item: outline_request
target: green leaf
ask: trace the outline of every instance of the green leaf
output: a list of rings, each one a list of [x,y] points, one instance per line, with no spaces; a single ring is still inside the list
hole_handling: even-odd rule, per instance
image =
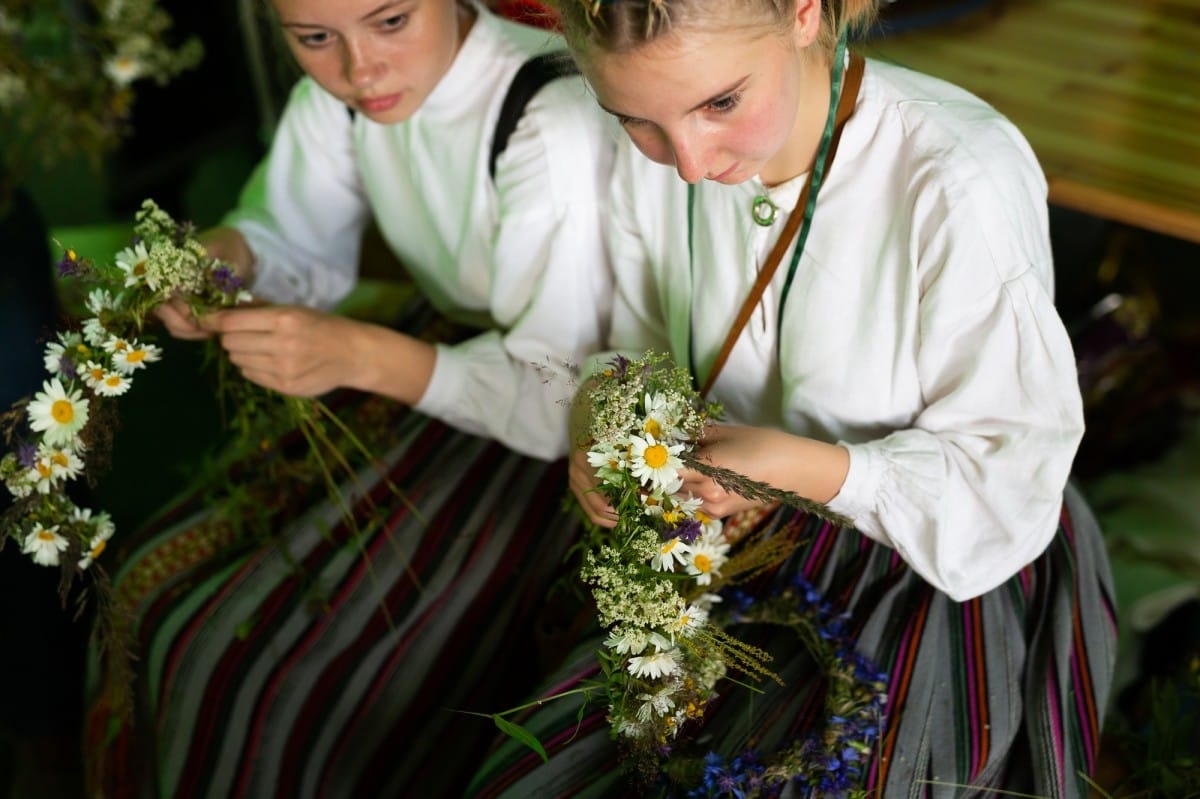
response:
[[[492,717],[499,730],[509,736],[533,750],[542,758],[543,762],[548,762],[548,756],[537,737],[521,726],[508,721],[494,713]]]

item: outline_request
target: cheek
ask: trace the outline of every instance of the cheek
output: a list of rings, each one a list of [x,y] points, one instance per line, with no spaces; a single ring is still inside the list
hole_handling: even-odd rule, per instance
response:
[[[742,115],[736,126],[727,132],[727,143],[729,147],[757,159],[770,159],[782,148],[786,141],[791,128],[791,123],[786,114],[781,114],[778,107],[765,104]]]
[[[657,163],[669,166],[675,166],[674,156],[666,139],[658,131],[647,125],[624,126],[626,133],[639,151],[649,159]]]

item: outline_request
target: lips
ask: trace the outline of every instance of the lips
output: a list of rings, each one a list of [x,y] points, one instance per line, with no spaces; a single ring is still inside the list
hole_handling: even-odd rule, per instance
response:
[[[385,112],[396,106],[402,97],[402,93],[398,93],[370,98],[364,98],[357,101],[357,106],[365,113],[374,114]]]
[[[736,162],[729,167],[722,173],[708,179],[715,182],[719,182],[731,176],[736,170],[740,164]]]

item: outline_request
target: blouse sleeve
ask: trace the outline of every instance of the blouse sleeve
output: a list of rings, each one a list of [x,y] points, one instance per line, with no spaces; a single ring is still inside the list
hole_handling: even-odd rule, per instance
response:
[[[585,362],[584,377],[590,376],[603,369],[617,353],[631,359],[640,358],[648,349],[662,354],[672,351],[665,294],[659,292],[667,288],[660,272],[665,266],[665,253],[656,251],[658,245],[645,239],[641,231],[648,225],[670,226],[668,215],[672,207],[671,199],[659,191],[663,183],[650,174],[657,165],[647,167],[648,162],[620,131],[613,170],[609,186],[609,240],[615,284],[613,299],[611,332],[605,349],[593,355]]]
[[[440,345],[431,382],[417,408],[468,431],[492,437],[521,452],[544,459],[558,458],[567,452],[567,415],[583,358],[600,347],[608,331],[613,283],[605,244],[604,211],[612,145],[596,106],[578,79],[564,79],[549,84],[532,99],[498,162],[494,184],[499,202],[499,221],[492,255],[490,309],[498,328],[454,346]]]
[[[1007,580],[1043,552],[1057,530],[1065,485],[1085,427],[1072,347],[1052,299],[1052,275],[1040,172],[1019,189],[965,188],[960,196],[941,195],[930,201],[917,200],[917,217],[927,220],[915,233],[920,259],[919,346],[917,368],[925,405],[910,425],[880,440],[846,445],[850,452],[849,475],[830,508],[852,518],[859,531],[893,548],[926,580],[960,602],[982,594]],[[987,190],[996,195],[976,203],[970,193]]]
[[[357,278],[360,243],[369,212],[360,184],[353,148],[351,118],[345,106],[319,88],[310,78],[303,78],[293,89],[267,154],[244,187],[237,208],[224,217],[223,224],[234,226],[244,235],[255,259],[254,293],[273,302],[299,304],[328,310],[349,293]]]

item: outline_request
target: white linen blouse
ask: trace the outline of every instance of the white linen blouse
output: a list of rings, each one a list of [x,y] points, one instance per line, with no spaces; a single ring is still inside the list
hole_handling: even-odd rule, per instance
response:
[[[567,400],[575,390],[577,364],[602,344],[611,300],[611,273],[604,247],[603,202],[614,150],[611,129],[578,76],[552,81],[531,100],[497,164],[495,179],[488,177],[488,156],[503,98],[517,69],[531,54],[564,47],[554,34],[503,20],[479,6],[478,16],[449,70],[417,112],[402,124],[380,125],[360,114],[352,118],[345,106],[306,76],[293,88],[268,154],[243,190],[238,207],[223,222],[241,230],[256,258],[254,293],[272,301],[330,309],[351,290],[357,278],[361,235],[372,214],[388,245],[438,312],[488,331],[455,346],[438,345],[434,374],[416,409],[470,432],[491,437],[524,454],[550,460],[565,453]]]
[[[1082,405],[1071,345],[1054,303],[1045,178],[1018,130],[983,101],[948,83],[884,63],[868,61],[860,95],[818,199],[811,228],[783,313],[782,338],[777,335],[780,293],[791,255],[789,251],[709,395],[725,405],[727,421],[773,427],[847,447],[850,472],[830,508],[850,518],[862,533],[894,549],[923,578],[958,601],[977,596],[1007,580],[1041,553],[1056,533],[1066,480],[1083,431]],[[611,196],[616,290],[611,347],[632,356],[649,348],[669,351],[686,364],[690,337],[702,383],[768,251],[778,237],[801,188],[803,176],[769,191],[781,212],[769,229],[751,221],[754,196],[767,191],[757,178],[732,187],[708,182],[696,187],[691,259],[686,186],[672,169],[650,162],[626,141],[618,147]]]

